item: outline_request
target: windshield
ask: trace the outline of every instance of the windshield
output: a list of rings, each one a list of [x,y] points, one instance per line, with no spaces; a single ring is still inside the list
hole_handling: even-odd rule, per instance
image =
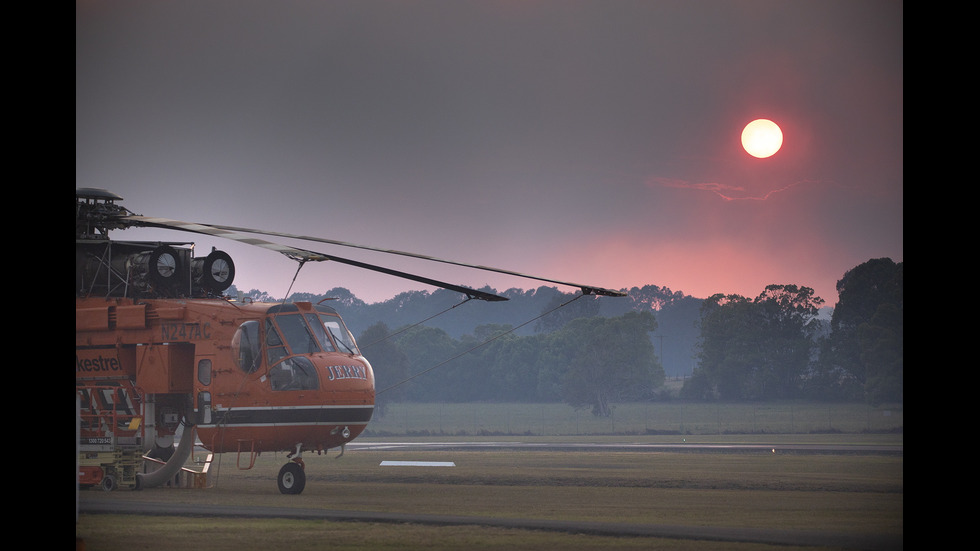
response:
[[[276,316],[276,323],[280,329],[282,337],[285,341],[293,354],[303,354],[314,353],[320,351],[319,341],[309,327],[305,322],[300,314],[285,314]]]
[[[332,316],[320,313],[323,326],[337,344],[340,351],[352,354],[358,354],[357,346],[352,336],[339,317]]]
[[[320,323],[316,314],[311,313],[305,315],[308,322],[321,347],[325,351],[332,352],[334,349],[333,345],[327,335],[324,326]]]
[[[275,316],[275,325],[267,320],[266,333],[266,343],[270,366],[287,354],[283,345],[289,348],[289,354],[307,354],[321,351],[330,352],[338,351],[349,354],[359,354],[354,338],[339,317],[321,313],[297,314],[280,314]]]

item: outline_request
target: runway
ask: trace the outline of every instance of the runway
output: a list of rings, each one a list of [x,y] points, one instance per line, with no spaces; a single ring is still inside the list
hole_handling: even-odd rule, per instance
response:
[[[389,441],[379,442],[357,441],[347,445],[348,450],[392,451],[413,449],[418,450],[512,450],[575,451],[602,450],[609,451],[719,453],[786,453],[809,454],[903,454],[903,445],[855,444],[815,444],[811,443],[795,444],[774,444],[766,443],[744,444],[714,443],[675,443],[611,442],[606,443],[582,442],[533,442],[511,441],[471,441],[393,442]]]
[[[238,518],[283,518],[321,520],[340,522],[413,523],[441,526],[482,526],[622,537],[643,537],[821,547],[844,549],[902,549],[902,539],[826,532],[714,526],[677,526],[673,525],[570,521],[527,518],[505,518],[461,515],[443,515],[282,507],[258,507],[232,504],[164,503],[138,499],[114,500],[98,494],[82,492],[78,505],[79,512],[86,514],[109,514],[196,516]],[[577,451],[600,450],[613,451],[760,454],[902,454],[902,445],[816,444],[734,444],[712,443],[572,442],[474,441],[380,441],[364,440],[350,443],[346,451],[383,451],[397,457],[399,451],[420,450],[467,450]]]
[[[903,541],[887,538],[867,537],[820,532],[728,527],[690,526],[547,520],[542,519],[507,518],[449,515],[434,515],[293,508],[289,507],[253,507],[229,505],[213,505],[186,503],[119,502],[81,499],[79,505],[80,513],[99,514],[97,513],[240,518],[280,518],[342,522],[413,523],[440,526],[481,526],[514,529],[538,530],[613,537],[648,537],[673,539],[820,547],[877,551],[902,549]]]

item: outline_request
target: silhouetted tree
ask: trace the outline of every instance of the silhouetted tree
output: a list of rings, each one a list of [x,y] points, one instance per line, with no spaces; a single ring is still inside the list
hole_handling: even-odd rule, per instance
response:
[[[699,363],[685,393],[687,397],[707,397],[709,389],[725,400],[767,399],[800,396],[815,346],[815,336],[820,327],[816,319],[823,300],[814,296],[812,289],[793,285],[769,285],[754,301],[738,295],[715,295],[705,300],[701,309]]]
[[[565,401],[576,408],[590,407],[595,416],[610,416],[612,400],[633,400],[649,398],[657,387],[662,386],[665,379],[663,368],[655,355],[649,334],[656,329],[656,320],[651,312],[631,312],[616,318],[591,317],[573,320],[563,328],[552,342],[561,349],[559,354],[567,359],[567,369],[562,381],[562,396]]]
[[[904,288],[903,263],[895,263],[889,257],[870,260],[848,271],[837,284],[839,298],[831,320],[831,335],[821,359],[822,376],[830,388],[837,389],[839,395],[849,397],[858,393],[871,404],[903,400],[903,326]]]

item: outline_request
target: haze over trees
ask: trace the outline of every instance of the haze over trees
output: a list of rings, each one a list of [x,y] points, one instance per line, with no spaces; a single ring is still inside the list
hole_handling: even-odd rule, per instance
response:
[[[606,417],[615,402],[672,399],[738,401],[809,399],[879,403],[903,401],[903,264],[886,259],[872,259],[848,271],[838,283],[839,300],[829,321],[819,315],[825,301],[809,288],[795,285],[768,285],[756,298],[718,294],[702,300],[653,285],[630,289],[624,298],[583,296],[546,287],[529,290],[512,289],[499,293],[511,299],[507,303],[464,302],[458,293],[443,290],[406,292],[382,303],[366,304],[341,287],[320,295],[295,294],[289,300],[317,302],[330,297],[375,369],[379,415],[394,401],[453,402],[495,401],[522,402],[564,402]],[[668,377],[686,379],[679,394],[665,391],[664,384]]]

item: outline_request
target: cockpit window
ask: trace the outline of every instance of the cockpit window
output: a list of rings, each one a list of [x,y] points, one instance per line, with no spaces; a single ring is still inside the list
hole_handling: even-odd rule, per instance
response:
[[[318,377],[313,364],[308,358],[301,356],[294,356],[282,361],[270,369],[269,378],[272,390],[278,391],[299,390],[316,390],[319,386]]]
[[[259,322],[254,320],[245,322],[240,325],[232,339],[232,351],[236,362],[240,368],[247,373],[251,373],[258,369],[261,360],[260,351],[259,328]]]
[[[339,317],[332,316],[324,314],[320,314],[323,326],[337,344],[341,352],[352,354],[358,354],[358,350],[352,335],[350,333]]]
[[[320,351],[318,340],[311,331],[309,327],[305,322],[300,314],[285,314],[276,316],[276,321],[289,348],[293,354],[303,354],[314,353]]]
[[[325,351],[330,352],[334,351],[333,345],[327,335],[325,329],[316,314],[305,314],[305,316],[308,322],[321,347]]]
[[[285,345],[271,319],[266,319],[266,344],[267,362],[269,366],[274,365],[288,355]]]
[[[272,319],[266,319],[266,342],[267,346],[283,346],[284,343],[277,330],[271,320]]]

